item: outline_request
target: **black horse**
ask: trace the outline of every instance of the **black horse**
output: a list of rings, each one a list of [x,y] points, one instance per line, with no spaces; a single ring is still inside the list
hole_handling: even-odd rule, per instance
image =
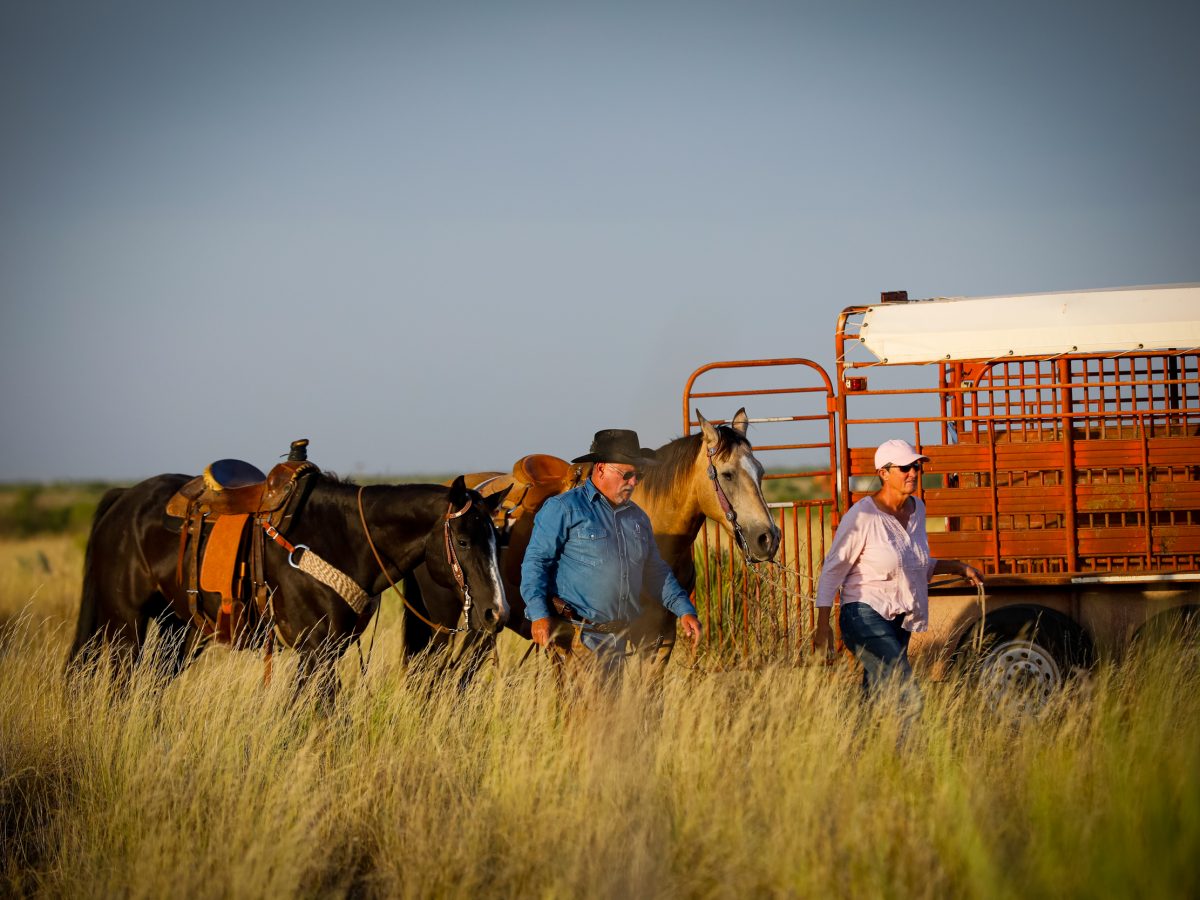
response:
[[[272,626],[282,642],[300,652],[297,693],[314,673],[326,678],[327,699],[338,690],[333,663],[362,632],[376,608],[378,595],[415,566],[423,562],[433,579],[457,597],[461,614],[463,593],[469,595],[468,629],[493,634],[506,623],[509,613],[497,562],[497,537],[491,517],[502,497],[486,497],[466,488],[461,476],[449,487],[437,485],[355,486],[316,472],[303,508],[287,528],[286,540],[297,547],[303,545],[349,577],[371,600],[359,615],[339,593],[289,563],[289,551],[273,541],[266,541],[263,568],[266,582],[273,589],[270,607],[274,620],[257,629],[261,635]],[[179,583],[180,536],[168,528],[163,518],[167,502],[190,477],[170,473],[106,493],[98,507],[86,551],[81,608],[68,666],[76,666],[107,643],[125,675],[140,658],[149,622],[154,618],[165,632],[158,661],[169,676],[177,674],[206,646],[190,617],[185,586]],[[461,587],[452,566],[460,564]],[[202,611],[215,619],[215,605]]]
[[[729,424],[713,425],[697,412],[701,432],[675,439],[654,452],[659,464],[646,469],[634,499],[649,516],[660,552],[686,591],[692,591],[697,583],[692,547],[707,518],[725,530],[752,564],[774,559],[782,537],[761,489],[763,470],[746,435],[750,422],[743,407],[736,412]],[[533,529],[533,516],[525,515],[514,524],[502,553],[501,570],[513,611],[506,626],[530,641],[531,633],[520,591],[520,566]],[[643,596],[644,611],[630,632],[637,647],[657,664],[659,670],[669,660],[675,641],[675,618],[654,598]],[[428,567],[417,566],[405,580],[405,596],[438,623],[453,620],[456,598]],[[425,627],[406,627],[406,652],[409,656],[438,649],[439,634]],[[476,657],[460,651],[451,661],[466,662],[467,674],[478,664],[478,652],[490,652],[492,635],[472,634],[466,648],[477,650]]]

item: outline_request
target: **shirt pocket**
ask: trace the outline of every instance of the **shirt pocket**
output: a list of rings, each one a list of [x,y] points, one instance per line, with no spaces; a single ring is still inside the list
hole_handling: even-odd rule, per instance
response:
[[[647,556],[647,546],[648,530],[639,522],[633,522],[623,527],[627,555],[631,563],[636,566],[642,566]]]
[[[596,568],[601,565],[609,553],[610,533],[603,527],[586,523],[573,529],[563,549],[563,554],[576,562]]]

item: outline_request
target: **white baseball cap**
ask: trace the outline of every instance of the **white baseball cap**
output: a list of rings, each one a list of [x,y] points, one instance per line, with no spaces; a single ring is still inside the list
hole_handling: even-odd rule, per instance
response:
[[[915,450],[912,445],[902,439],[893,439],[885,442],[878,447],[875,453],[874,460],[876,471],[890,465],[899,466],[908,465],[918,460],[928,461],[929,457],[922,455]]]

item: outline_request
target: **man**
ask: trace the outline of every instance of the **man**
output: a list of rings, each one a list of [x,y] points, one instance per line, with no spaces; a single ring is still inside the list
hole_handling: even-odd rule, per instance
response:
[[[679,619],[682,629],[695,647],[701,635],[701,624],[688,595],[659,554],[648,515],[630,499],[644,467],[656,464],[654,451],[641,447],[637,434],[632,430],[608,429],[596,433],[589,453],[571,462],[594,462],[590,478],[578,487],[547,500],[537,514],[521,569],[521,590],[534,641],[543,648],[552,647],[560,676],[563,670],[599,669],[600,675],[615,676],[624,657],[624,632],[641,611],[641,591],[659,599]]]

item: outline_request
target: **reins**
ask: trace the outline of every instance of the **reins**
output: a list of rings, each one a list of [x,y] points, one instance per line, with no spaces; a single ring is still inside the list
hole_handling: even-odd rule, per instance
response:
[[[333,589],[361,618],[371,598],[352,578],[317,555],[308,545],[291,543],[269,521],[259,519],[258,523],[268,538],[288,552],[288,564]],[[449,503],[444,519],[444,544],[448,563],[465,601],[459,627],[451,629],[430,620],[413,607],[391,577],[373,540],[366,520],[363,499],[364,486],[360,486],[357,495],[357,504],[360,520],[367,542],[382,573],[407,610],[438,633],[453,635],[468,630],[468,616],[472,602],[465,574],[453,548],[450,532],[450,523],[471,509],[472,502],[469,498],[465,505],[456,512]],[[378,621],[377,615],[372,626],[372,636],[365,662],[362,658],[361,644],[359,641],[360,667],[364,675],[371,658]],[[268,646],[268,669],[265,680],[269,680],[269,662],[272,648]],[[295,555],[302,550],[298,561]]]
[[[472,507],[472,501],[468,500],[463,508],[454,513],[452,505],[448,504],[447,511],[444,521],[444,537],[448,563],[464,596],[464,608],[460,620],[462,627],[451,629],[430,620],[415,609],[392,579],[373,541],[365,516],[363,501],[364,486],[359,487],[357,502],[360,519],[368,544],[382,573],[395,593],[399,596],[406,609],[436,632],[451,635],[467,631],[466,617],[471,605],[471,600],[464,573],[452,546],[450,538],[450,522],[466,513]]]

